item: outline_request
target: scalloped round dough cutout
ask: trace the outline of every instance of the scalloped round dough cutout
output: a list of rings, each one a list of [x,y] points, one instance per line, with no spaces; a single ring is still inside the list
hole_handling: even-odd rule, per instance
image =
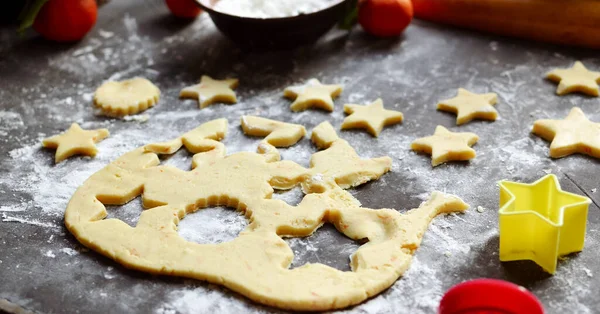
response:
[[[154,106],[158,102],[160,95],[160,90],[151,82],[145,78],[137,77],[131,79],[120,81],[108,81],[104,83],[95,91],[94,98],[94,104],[99,107],[104,115],[116,117],[135,114]]]

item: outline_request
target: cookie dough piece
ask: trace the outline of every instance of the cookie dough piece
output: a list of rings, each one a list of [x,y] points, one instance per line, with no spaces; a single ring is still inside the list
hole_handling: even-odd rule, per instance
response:
[[[344,105],[344,112],[350,115],[345,118],[341,126],[341,129],[347,129],[360,128],[365,129],[373,136],[377,137],[383,128],[385,126],[400,123],[403,121],[403,115],[400,111],[387,110],[384,108],[382,99],[378,99],[368,105],[364,106],[352,104],[348,104]]]
[[[198,100],[200,108],[204,108],[212,104],[217,102],[233,104],[233,103],[237,103],[236,93],[232,90],[238,86],[240,80],[236,79],[215,80],[208,76],[203,75],[199,84],[186,87],[180,91],[180,98],[192,98]]]
[[[497,94],[493,93],[478,94],[472,93],[465,89],[459,88],[456,97],[449,99],[440,101],[437,105],[437,110],[445,111],[457,114],[456,124],[461,125],[467,123],[474,119],[479,119],[495,121],[497,118],[498,114],[493,105],[495,105],[497,101]]]
[[[241,119],[241,124],[244,134],[254,136],[265,137],[264,141],[276,147],[288,147],[295,144],[306,135],[306,130],[303,125],[282,122],[255,116],[243,116]]]
[[[284,96],[293,100],[294,100],[290,107],[292,111],[296,112],[303,111],[310,108],[316,108],[331,112],[333,111],[334,106],[333,99],[339,96],[342,91],[342,85],[322,85],[317,79],[313,78],[308,80],[305,85],[291,86],[284,90]]]
[[[463,161],[472,159],[476,157],[476,152],[470,146],[474,145],[478,140],[478,136],[476,134],[468,132],[451,132],[443,126],[438,125],[435,130],[434,135],[415,140],[411,145],[411,149],[417,152],[423,152],[432,156],[432,166],[434,167],[449,161]]]
[[[344,308],[361,302],[387,289],[406,271],[428,225],[436,215],[463,211],[469,206],[457,197],[438,192],[432,193],[430,199],[420,207],[403,214],[393,209],[371,209],[362,207],[352,195],[329,179],[322,192],[307,194],[297,207],[271,198],[274,189],[289,189],[306,180],[307,169],[288,161],[270,162],[260,155],[252,152],[242,152],[226,156],[208,151],[197,153],[194,157],[207,156],[202,164],[189,172],[161,164],[156,153],[140,148],[124,155],[93,175],[75,192],[65,211],[65,223],[69,231],[84,245],[130,268],[156,274],[189,277],[225,286],[259,303],[284,309],[318,311]],[[294,254],[281,236],[307,237],[328,221],[348,238],[369,240],[351,256],[351,271],[342,271],[317,263],[289,269]],[[243,211],[251,224],[233,240],[218,244],[200,244],[186,241],[177,234],[177,224],[185,215],[206,207],[224,205]],[[132,227],[118,219],[104,219],[107,215],[104,204],[124,204],[138,195],[142,197],[146,209],[141,215],[136,226]],[[209,140],[221,131],[219,122],[209,127],[203,126],[188,134],[187,140],[196,143]],[[348,177],[348,186],[357,185],[365,169],[360,163],[343,171],[356,173]],[[331,142],[331,146],[318,154],[344,157],[336,147],[346,145],[338,139]],[[332,139],[331,127],[321,127],[317,138]],[[339,169],[345,166],[333,164]]]
[[[331,180],[344,189],[350,188],[379,178],[391,169],[392,160],[388,156],[376,158],[364,159],[360,158],[356,152],[348,142],[338,137],[334,129],[329,122],[325,121],[313,129],[312,139],[316,146],[323,150],[312,155],[310,161],[310,178],[302,184],[305,192],[317,192],[322,190],[327,181]]]
[[[94,104],[101,109],[102,113],[108,116],[116,117],[135,114],[145,110],[153,106],[158,102],[160,95],[160,90],[151,82],[144,78],[136,77],[136,78],[120,81],[109,81],[102,84],[96,91],[94,95]]]
[[[535,121],[531,132],[550,142],[550,157],[555,158],[561,158],[576,153],[585,154],[596,158],[600,158],[600,123],[591,122],[579,107],[573,107],[565,119],[561,120],[553,120],[545,119]]]
[[[589,71],[580,61],[576,61],[574,65],[570,68],[564,69],[556,69],[547,73],[546,78],[552,81],[559,83],[556,92],[557,95],[563,95],[575,92],[580,92],[592,96],[599,96],[599,88],[598,83],[600,83],[600,72]]]
[[[101,141],[110,135],[108,129],[87,130],[83,130],[77,123],[73,123],[67,131],[62,134],[50,137],[43,140],[42,145],[44,147],[56,149],[55,158],[55,163],[58,163],[74,155],[85,155],[93,157],[98,153],[95,144]]]
[[[243,116],[241,119],[241,125],[244,133],[253,136],[266,136],[264,140],[259,144],[257,151],[265,156],[270,161],[280,161],[280,155],[276,147],[288,147],[297,143],[306,133],[306,129],[301,125],[282,122],[254,116]]]

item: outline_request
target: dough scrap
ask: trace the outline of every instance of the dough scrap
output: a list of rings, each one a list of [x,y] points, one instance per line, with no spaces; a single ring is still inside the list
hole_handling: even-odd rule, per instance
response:
[[[342,85],[325,85],[320,83],[318,79],[312,78],[307,81],[304,85],[293,86],[287,87],[284,91],[284,96],[293,100],[294,100],[290,107],[292,111],[296,112],[303,111],[310,108],[318,108],[332,113],[334,106],[333,99],[339,96],[342,91]]]
[[[257,151],[262,154],[270,156],[268,160],[275,161],[280,160],[280,155],[276,147],[288,147],[294,145],[305,136],[306,130],[303,125],[287,123],[255,116],[243,116],[241,119],[241,124],[244,134],[254,136],[260,136],[265,138],[258,147]]]
[[[222,285],[260,303],[284,309],[317,311],[344,308],[361,302],[388,288],[406,271],[430,221],[439,214],[466,210],[468,205],[455,196],[433,192],[429,200],[420,207],[402,214],[394,209],[371,209],[362,207],[354,197],[334,182],[338,174],[354,172],[361,175],[345,175],[345,186],[356,186],[364,176],[374,178],[385,170],[375,159],[365,163],[334,163],[334,158],[354,158],[355,153],[345,141],[338,138],[328,142],[329,147],[315,154],[322,157],[310,160],[316,169],[331,167],[333,171],[321,173],[326,184],[321,192],[307,194],[297,206],[291,206],[280,200],[270,199],[274,189],[289,189],[308,179],[312,171],[289,161],[269,161],[263,155],[251,152],[241,152],[226,156],[224,150],[214,154],[212,150],[195,153],[194,158],[203,156],[203,162],[189,172],[161,164],[153,148],[139,148],[127,153],[93,175],[75,192],[65,211],[65,223],[70,232],[83,244],[127,267],[155,274],[189,277]],[[351,257],[351,271],[346,272],[318,263],[289,269],[294,255],[282,236],[304,237],[311,234],[324,223],[331,223],[349,239],[368,239]],[[177,223],[186,215],[207,206],[229,206],[245,213],[251,223],[233,241],[217,244],[198,244],[184,240],[177,234]],[[140,195],[146,208],[133,228],[119,219],[104,219],[107,215],[104,204],[123,204]],[[179,138],[187,148],[186,141],[197,143],[218,138],[223,132],[223,122],[212,121]],[[323,124],[315,130],[317,139],[331,139],[333,127]],[[342,169],[351,165],[358,169]]]
[[[153,106],[158,102],[160,95],[160,90],[151,82],[145,78],[137,77],[136,78],[120,81],[108,81],[104,83],[95,91],[94,98],[95,105],[101,109],[102,113],[108,116],[116,117],[135,114],[145,110]]]
[[[462,161],[472,159],[476,157],[476,152],[470,146],[474,145],[478,140],[478,136],[476,134],[468,132],[452,132],[440,125],[438,125],[435,130],[434,134],[431,136],[420,138],[414,141],[411,145],[411,149],[417,152],[423,152],[432,156],[432,166],[434,167],[449,161]]]
[[[456,124],[461,125],[469,122],[475,119],[481,119],[495,121],[497,118],[498,114],[496,110],[493,106],[497,103],[497,94],[493,93],[488,93],[480,94],[472,93],[465,89],[459,88],[456,97],[449,99],[440,101],[437,105],[437,110],[445,111],[457,114]]]
[[[180,98],[190,98],[197,99],[199,103],[199,107],[202,109],[216,102],[228,103],[232,104],[237,102],[237,98],[235,92],[233,91],[239,84],[239,79],[234,79],[216,80],[208,76],[203,75],[199,84],[186,87],[180,91]]]
[[[600,72],[590,71],[580,61],[576,61],[571,68],[561,69],[556,69],[551,71],[546,74],[546,78],[552,81],[559,83],[556,92],[557,95],[563,95],[575,92],[580,92],[592,96],[599,96],[599,88],[598,83],[600,83]]]
[[[545,119],[535,121],[531,132],[550,142],[550,157],[555,158],[561,158],[576,153],[585,154],[596,158],[600,158],[600,123],[591,122],[585,115],[581,109],[577,107],[573,107],[567,117],[562,120],[555,120]]]
[[[400,111],[388,110],[384,108],[382,99],[379,98],[370,104],[365,106],[353,104],[348,104],[344,105],[344,112],[350,115],[345,118],[341,126],[341,129],[345,129],[362,128],[367,130],[373,136],[377,137],[382,130],[384,126],[400,123],[403,121],[403,115]]]
[[[81,155],[85,155],[93,157],[97,154],[97,149],[95,143],[97,143],[108,137],[110,133],[107,129],[83,130],[77,123],[73,123],[68,130],[61,134],[50,137],[43,140],[42,145],[43,147],[56,149],[55,158],[55,163],[59,163],[67,158],[77,154]]]

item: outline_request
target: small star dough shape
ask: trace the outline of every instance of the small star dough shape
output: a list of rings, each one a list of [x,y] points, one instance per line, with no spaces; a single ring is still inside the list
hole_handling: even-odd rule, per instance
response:
[[[438,125],[435,130],[434,135],[417,139],[411,145],[411,149],[417,152],[423,152],[432,155],[432,166],[434,167],[448,161],[462,161],[472,159],[476,157],[476,153],[470,146],[474,145],[478,140],[478,136],[476,134],[468,132],[452,132],[446,129],[445,127]]]
[[[262,154],[267,155],[266,158],[270,161],[276,161],[280,160],[280,155],[276,147],[288,147],[294,145],[305,136],[306,130],[303,125],[287,123],[255,116],[243,116],[241,119],[241,124],[244,134],[254,136],[266,137],[265,138],[258,147],[257,151]]]
[[[160,90],[151,82],[144,78],[139,77],[122,81],[109,81],[104,83],[95,91],[94,98],[95,105],[100,108],[105,115],[110,116],[118,116],[131,115],[145,110],[153,106],[158,102],[160,95]]]
[[[364,106],[353,104],[346,104],[344,107],[344,112],[350,115],[344,119],[340,129],[364,128],[373,136],[377,137],[383,128],[385,126],[400,123],[403,121],[403,115],[400,111],[387,110],[384,108],[382,99],[377,99],[371,104]]]
[[[293,86],[287,87],[284,91],[284,97],[286,97],[294,100],[290,107],[292,111],[296,112],[303,111],[310,108],[318,108],[332,113],[334,107],[333,98],[338,97],[342,91],[342,85],[322,85],[317,79],[313,78],[308,80],[305,85]]]
[[[579,92],[593,96],[599,96],[599,88],[598,84],[600,81],[600,72],[589,71],[580,61],[576,61],[573,67],[565,69],[556,69],[547,73],[546,78],[555,82],[560,82],[555,93],[559,95],[563,95],[575,92]]]
[[[585,154],[596,158],[600,158],[600,123],[595,123],[588,120],[582,110],[575,106],[564,120],[553,120],[545,119],[535,121],[531,132],[550,142],[550,156],[553,158],[559,158],[576,153]]]
[[[199,84],[186,87],[180,91],[180,98],[191,98],[198,99],[199,105],[200,108],[204,108],[216,102],[228,103],[232,104],[237,102],[236,94],[233,90],[239,85],[239,79],[234,79],[216,80],[208,76],[203,75]]]
[[[108,129],[87,130],[83,130],[77,123],[73,123],[67,131],[62,134],[43,139],[42,146],[48,148],[56,148],[55,159],[55,163],[59,163],[67,158],[77,154],[86,155],[93,157],[96,155],[97,151],[95,144],[101,141],[110,135]]]
[[[437,109],[457,114],[456,124],[461,125],[467,123],[474,119],[481,119],[495,121],[497,118],[498,114],[493,106],[497,101],[497,94],[493,93],[476,94],[459,87],[457,96],[450,99],[440,101],[437,105]]]

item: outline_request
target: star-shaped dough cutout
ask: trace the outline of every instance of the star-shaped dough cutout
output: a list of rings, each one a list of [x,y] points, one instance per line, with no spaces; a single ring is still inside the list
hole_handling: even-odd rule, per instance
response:
[[[303,111],[310,108],[318,108],[332,113],[334,107],[333,98],[338,97],[342,91],[342,85],[327,85],[321,84],[318,80],[313,78],[307,81],[306,85],[293,86],[287,87],[284,91],[284,97],[286,97],[294,100],[290,107],[292,111],[296,112]]]
[[[575,106],[564,120],[555,120],[545,119],[535,121],[531,132],[550,142],[550,156],[554,158],[559,158],[576,153],[585,154],[596,158],[600,158],[600,123],[595,123],[588,120],[582,110]]]
[[[497,94],[493,93],[478,94],[472,93],[463,88],[459,88],[457,96],[450,99],[440,101],[437,105],[437,109],[457,114],[456,124],[461,125],[467,123],[474,119],[481,119],[495,121],[499,115],[493,106],[497,101]]]
[[[101,141],[110,135],[108,129],[87,130],[83,130],[77,123],[73,123],[67,131],[59,135],[44,139],[42,143],[42,147],[52,148],[56,148],[55,159],[55,163],[59,163],[67,158],[77,154],[86,155],[93,157],[96,155],[97,151],[95,144]]]
[[[442,126],[438,125],[435,130],[434,135],[415,140],[411,145],[411,149],[417,152],[423,152],[432,155],[432,166],[434,167],[448,161],[463,161],[472,159],[476,157],[476,153],[470,146],[474,145],[478,140],[478,136],[476,134],[468,132],[452,132]]]
[[[215,80],[208,76],[203,75],[199,84],[186,87],[180,91],[180,98],[191,98],[198,99],[199,105],[200,108],[204,108],[216,102],[229,103],[237,103],[236,93],[232,90],[238,86],[240,80],[236,79]]]
[[[344,105],[344,112],[350,115],[345,118],[341,126],[341,129],[363,128],[367,130],[373,136],[377,137],[383,128],[385,126],[400,123],[403,121],[403,114],[398,111],[388,110],[384,108],[382,99],[378,99],[368,105],[364,106],[353,104],[348,104]]]
[[[500,181],[500,208],[499,212],[500,234],[500,261],[510,261],[527,259],[533,261],[539,265],[546,271],[552,274],[556,271],[557,257],[583,250],[588,209],[591,202],[589,198],[568,192],[562,190],[555,175],[550,174],[531,184],[505,181]]]
[[[556,69],[547,73],[546,78],[555,82],[560,82],[555,93],[559,95],[563,95],[575,92],[579,92],[593,96],[599,96],[599,88],[598,83],[600,83],[600,72],[589,71],[580,61],[576,61],[574,65],[570,68],[564,69]]]

